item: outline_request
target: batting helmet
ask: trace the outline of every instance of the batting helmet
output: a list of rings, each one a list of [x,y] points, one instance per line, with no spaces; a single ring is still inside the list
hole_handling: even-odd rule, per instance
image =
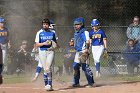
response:
[[[99,21],[97,19],[93,19],[91,23],[91,26],[98,26],[99,25]]]
[[[81,24],[79,25],[84,25],[84,20],[85,22],[84,18],[80,17],[78,19],[77,17],[74,21],[74,25]]]
[[[42,25],[44,23],[48,23],[50,26],[50,20],[48,19],[43,19],[42,21]]]
[[[5,19],[1,17],[0,18],[0,23],[4,23],[5,21]]]

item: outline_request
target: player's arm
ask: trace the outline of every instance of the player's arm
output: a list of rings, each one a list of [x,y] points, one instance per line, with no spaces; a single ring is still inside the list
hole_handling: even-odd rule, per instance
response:
[[[102,29],[102,35],[104,46],[105,51],[107,48],[107,37],[104,31]]]
[[[36,42],[36,46],[39,47],[44,46],[42,45],[47,45],[47,43],[46,42],[40,43]]]
[[[35,40],[37,48],[38,47],[40,47],[44,45],[47,45],[47,42],[40,43],[39,40],[40,40],[39,37],[40,32],[37,32]]]
[[[89,39],[90,45],[91,48],[92,40],[92,35],[89,31],[89,35],[90,41]]]
[[[103,38],[104,48],[107,49],[107,38]]]
[[[89,52],[90,43],[89,32],[87,31],[85,31],[85,35],[86,43],[86,47],[85,52]]]

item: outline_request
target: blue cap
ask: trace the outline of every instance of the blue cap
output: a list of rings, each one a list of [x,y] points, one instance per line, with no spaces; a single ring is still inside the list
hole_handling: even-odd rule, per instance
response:
[[[0,18],[0,23],[4,23],[5,21],[5,19],[1,17]]]
[[[97,19],[93,19],[91,23],[91,26],[98,26],[99,25],[99,21]]]

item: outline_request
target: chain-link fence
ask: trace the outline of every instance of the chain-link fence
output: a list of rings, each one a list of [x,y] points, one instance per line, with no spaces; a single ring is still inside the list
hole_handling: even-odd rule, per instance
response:
[[[19,0],[0,0],[0,10],[1,16],[5,17],[7,21],[7,23],[6,24],[10,32],[10,38],[12,46],[12,49],[9,49],[8,65],[9,70],[8,74],[19,72],[17,62],[23,60],[22,64],[23,70],[24,73],[24,70],[28,69],[28,72],[35,68],[37,64],[37,63],[32,62],[34,61],[30,56],[30,55],[34,42],[35,35],[37,31],[41,28],[41,23],[42,19],[48,17],[46,18],[52,19],[54,20],[56,24],[56,29],[55,27],[56,32],[58,35],[58,41],[61,47],[60,51],[56,51],[54,62],[55,62],[54,67],[58,67],[62,70],[59,71],[65,72],[62,69],[64,61],[64,51],[65,49],[68,45],[68,43],[73,36],[74,31],[73,26],[73,19],[77,17],[84,17],[86,20],[85,24],[90,32],[90,23],[93,18],[98,18],[102,26],[101,28],[104,30],[107,36],[108,40],[108,46],[109,58],[107,59],[102,59],[101,62],[101,70],[102,74],[107,76],[111,75],[128,74],[127,65],[123,57],[124,53],[122,52],[125,50],[127,39],[126,31],[127,27],[131,22],[133,17],[140,14],[139,1],[137,0],[82,0]],[[28,41],[28,62],[24,59],[19,57],[17,51],[23,39]],[[91,66],[93,69],[95,72],[95,68],[92,56],[91,54],[90,59]],[[135,73],[137,73],[137,69],[136,69],[135,68]],[[139,65],[138,64],[137,68],[139,67]]]
[[[107,77],[113,75],[128,75],[128,70],[132,68],[128,68],[128,62],[126,61],[124,56],[127,54],[130,55],[140,54],[139,53],[132,53],[130,52],[126,53],[125,50],[127,47],[127,40],[128,42],[126,35],[127,26],[113,26],[115,27],[104,26],[100,27],[104,30],[107,36],[108,46],[108,53],[109,57],[107,58],[101,58],[101,72],[104,77],[107,76]],[[9,57],[7,57],[11,60],[8,60],[9,65],[8,70],[8,74],[11,74],[16,73],[20,71],[27,72],[33,72],[35,69],[37,65],[37,62],[35,62],[34,58],[32,58],[30,54],[33,52],[29,51],[28,52],[26,57],[17,53],[19,52],[11,49],[9,49]],[[66,70],[67,67],[73,67],[68,65],[72,65],[74,58],[74,56],[72,60],[65,60],[68,59],[64,57],[65,53],[65,50],[69,45],[70,38],[64,39],[62,38],[70,37],[67,31],[65,34],[58,34],[58,37],[60,37],[58,41],[61,45],[60,49],[55,51],[54,63],[53,68],[54,66],[54,73],[57,74],[67,73]],[[60,31],[65,29],[66,31],[70,30],[71,32],[69,33],[74,33],[74,31],[73,26],[66,26],[57,27],[56,25],[56,31]],[[90,65],[93,70],[94,74],[96,72],[95,67],[92,55],[92,52],[90,55]],[[132,74],[138,75],[140,74],[139,69],[139,64],[136,64],[133,69],[134,73]],[[86,27],[90,30],[92,28],[88,27]],[[70,61],[70,63],[64,63],[68,61]],[[73,35],[70,36],[73,37]],[[28,43],[30,43],[29,41]],[[31,50],[30,48],[29,50]],[[135,57],[134,55],[133,57]]]

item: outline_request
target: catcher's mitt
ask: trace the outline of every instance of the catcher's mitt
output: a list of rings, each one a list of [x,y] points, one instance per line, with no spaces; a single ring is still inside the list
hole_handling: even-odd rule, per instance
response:
[[[88,52],[82,53],[81,51],[79,58],[80,62],[82,63],[86,63],[86,61],[88,58],[89,57],[89,53]]]
[[[106,59],[108,58],[108,54],[106,50],[103,52],[103,58],[107,58]]]

